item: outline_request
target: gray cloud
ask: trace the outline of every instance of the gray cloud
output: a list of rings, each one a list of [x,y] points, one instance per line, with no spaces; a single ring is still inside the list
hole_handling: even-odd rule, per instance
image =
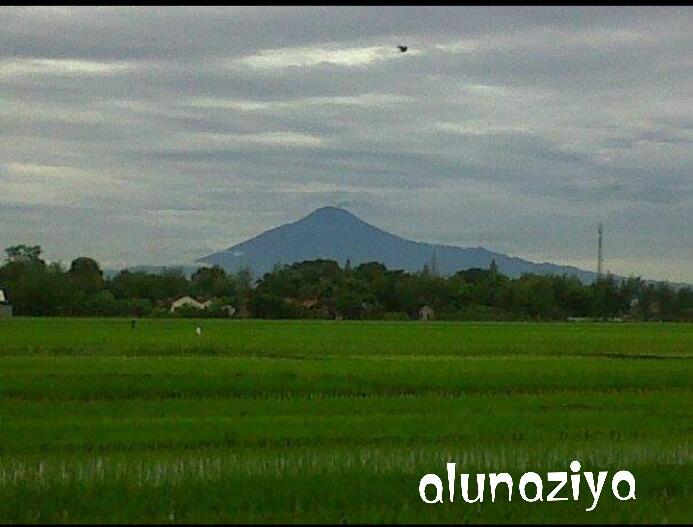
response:
[[[185,263],[327,204],[345,204],[370,222],[415,239],[489,248],[535,259],[593,267],[595,225],[602,220],[607,228],[606,256],[612,272],[692,282],[693,224],[691,217],[693,117],[692,9],[688,8],[482,8],[318,8],[76,8],[0,8],[0,245],[41,242],[50,258],[66,259],[90,253],[107,265]],[[411,47],[405,55],[394,49],[401,42]]]

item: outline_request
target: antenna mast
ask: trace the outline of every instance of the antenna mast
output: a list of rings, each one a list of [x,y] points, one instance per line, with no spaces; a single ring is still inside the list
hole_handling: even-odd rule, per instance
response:
[[[598,244],[597,267],[597,272],[598,278],[601,278],[603,274],[603,226],[601,222],[599,222],[598,227]]]

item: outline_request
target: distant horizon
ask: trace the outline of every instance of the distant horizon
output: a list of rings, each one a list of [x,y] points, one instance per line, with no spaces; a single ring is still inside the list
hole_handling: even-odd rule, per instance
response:
[[[201,258],[188,262],[149,264],[133,264],[122,267],[103,267],[104,271],[116,272],[121,270],[137,268],[174,269],[178,268],[186,270],[202,267],[207,267],[211,265],[200,262]],[[325,209],[333,209],[345,212],[370,225],[378,229],[378,225],[373,225],[358,216],[347,208],[334,205],[324,205],[296,220],[286,222],[250,237],[238,243],[243,243],[259,236],[278,227],[294,223]],[[625,275],[619,275],[610,271],[607,266],[604,275],[611,274],[619,278],[639,277],[647,281],[669,282],[676,285],[690,285],[686,282],[653,278],[641,274]],[[573,266],[570,264],[564,264],[554,261],[532,261],[538,264],[551,264],[565,266]],[[480,246],[476,247],[466,247],[451,245],[449,247],[460,248],[481,249],[493,252],[493,248]],[[596,269],[587,269],[574,266],[581,271],[596,274]],[[437,245],[433,242],[429,242],[422,240],[408,240],[420,243],[426,243]],[[239,244],[235,244],[219,250],[219,252],[223,252]],[[512,257],[518,255],[506,255]]]
[[[202,257],[187,261],[168,263],[164,262],[148,263],[126,263],[119,266],[104,263],[93,255],[80,253],[65,259],[58,258],[54,259],[47,258],[47,262],[67,264],[75,258],[82,256],[94,258],[100,264],[102,269],[107,272],[118,272],[123,270],[136,268],[173,269],[179,269],[190,270],[194,268],[211,266],[208,264],[198,262]],[[222,252],[234,246],[257,237],[269,231],[281,226],[290,224],[305,218],[323,209],[334,209],[346,212],[360,220],[378,229],[383,230],[379,227],[365,220],[355,213],[344,206],[332,205],[328,204],[320,206],[299,218],[281,223],[224,248],[220,248],[217,252]],[[689,282],[678,280],[665,279],[647,276],[641,273],[623,274],[613,273],[606,264],[604,274],[610,274],[620,278],[639,277],[646,281],[661,282],[667,282],[677,285],[693,285],[693,282]],[[550,264],[575,268],[581,271],[596,274],[596,248],[593,268],[584,267],[570,263],[564,263],[559,260],[547,261],[541,261],[515,254],[508,254],[507,256],[521,258],[539,264]],[[467,249],[481,249],[497,253],[493,247],[478,246],[474,247],[441,243],[424,240],[412,240],[395,233],[389,233],[409,241]],[[46,253],[46,247],[41,246],[44,256]],[[7,244],[11,246],[15,244]]]

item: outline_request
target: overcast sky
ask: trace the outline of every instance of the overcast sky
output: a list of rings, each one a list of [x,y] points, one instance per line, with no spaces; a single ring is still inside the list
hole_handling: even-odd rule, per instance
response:
[[[58,8],[0,8],[0,246],[21,243],[42,244],[47,258],[68,261],[79,255],[93,256],[105,266],[187,263],[326,205],[340,205],[379,227],[415,240],[485,248],[513,255],[595,269],[597,222],[605,224],[605,268],[618,274],[693,282],[693,8],[395,8]],[[406,54],[396,50],[398,43],[410,46]]]

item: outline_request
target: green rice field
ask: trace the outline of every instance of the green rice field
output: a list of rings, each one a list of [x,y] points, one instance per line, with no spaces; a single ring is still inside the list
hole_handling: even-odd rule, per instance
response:
[[[0,523],[125,522],[283,522],[378,523],[382,522],[687,523],[693,522],[693,324],[474,323],[146,320],[104,319],[17,318],[0,321]],[[445,463],[456,461],[459,473],[509,472],[517,481],[523,472],[566,471],[575,458],[587,472],[630,470],[636,478],[636,500],[619,501],[612,495],[608,479],[595,511],[585,512],[592,502],[584,480],[580,500],[528,503],[515,496],[509,503],[503,490],[497,502],[424,504],[418,494],[419,479],[431,471],[446,481]]]

